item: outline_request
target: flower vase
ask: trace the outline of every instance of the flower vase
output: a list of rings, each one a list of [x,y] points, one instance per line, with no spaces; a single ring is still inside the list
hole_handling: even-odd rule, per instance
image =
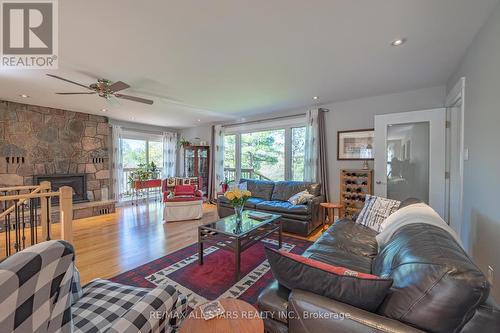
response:
[[[244,206],[242,205],[236,205],[238,206],[234,206],[234,208],[236,220],[237,223],[241,223],[242,219],[242,214]]]

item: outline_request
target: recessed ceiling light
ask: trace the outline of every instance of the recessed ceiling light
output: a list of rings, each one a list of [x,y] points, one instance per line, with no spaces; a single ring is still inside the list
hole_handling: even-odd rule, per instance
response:
[[[20,97],[24,98],[28,98],[31,96],[24,94],[22,94],[18,96],[20,96]]]
[[[201,119],[197,119],[198,122],[201,122]]]
[[[397,39],[391,42],[391,45],[394,46],[399,46],[403,45],[406,41],[406,39],[404,38],[400,38],[402,39]]]
[[[103,108],[99,111],[103,112],[107,112],[109,110],[105,108]]]
[[[319,98],[318,96],[315,96],[311,99],[316,100],[320,99]]]

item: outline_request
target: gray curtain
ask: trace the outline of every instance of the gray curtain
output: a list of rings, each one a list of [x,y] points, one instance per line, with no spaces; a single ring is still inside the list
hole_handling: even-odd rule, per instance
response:
[[[325,201],[329,203],[329,181],[328,177],[327,156],[327,146],[326,131],[325,118],[327,110],[319,108],[318,117],[318,155],[318,172],[317,177],[319,182],[321,183],[322,191],[325,197]]]

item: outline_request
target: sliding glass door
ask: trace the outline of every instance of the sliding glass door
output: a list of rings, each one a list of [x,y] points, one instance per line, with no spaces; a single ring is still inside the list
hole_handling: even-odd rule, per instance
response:
[[[123,175],[121,180],[124,191],[122,196],[126,199],[131,197],[132,193],[132,189],[130,179],[131,174],[142,166],[153,163],[158,168],[158,174],[161,174],[163,166],[163,144],[160,136],[146,136],[136,133],[130,133],[121,140],[122,152]]]

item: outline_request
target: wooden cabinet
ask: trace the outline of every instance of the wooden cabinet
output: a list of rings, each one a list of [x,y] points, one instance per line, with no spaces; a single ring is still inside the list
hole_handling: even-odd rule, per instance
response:
[[[210,146],[188,146],[184,148],[184,177],[201,177],[202,184],[200,189],[202,190],[205,195],[208,193],[209,169],[210,157]]]
[[[340,171],[340,202],[344,208],[345,217],[350,218],[359,213],[364,206],[366,194],[372,194],[373,182],[373,170],[361,170],[345,169]]]

